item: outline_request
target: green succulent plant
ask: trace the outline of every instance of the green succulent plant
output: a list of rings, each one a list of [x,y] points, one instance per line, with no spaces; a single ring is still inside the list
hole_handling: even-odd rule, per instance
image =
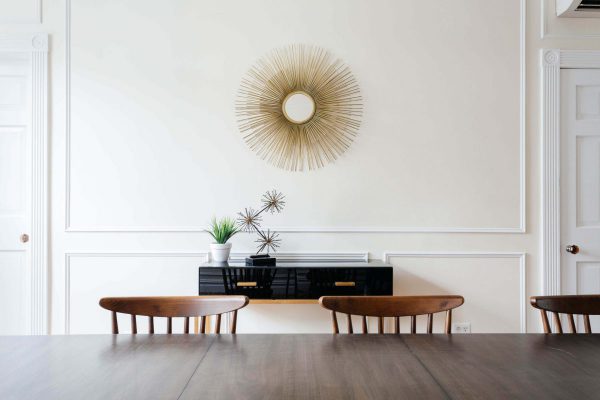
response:
[[[213,217],[210,225],[210,229],[206,230],[214,239],[216,243],[220,244],[224,244],[233,236],[241,230],[233,218],[225,217],[218,220]]]

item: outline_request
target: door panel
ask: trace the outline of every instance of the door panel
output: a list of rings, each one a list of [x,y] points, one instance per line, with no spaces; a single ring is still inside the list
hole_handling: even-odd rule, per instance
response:
[[[561,70],[561,248],[562,294],[600,294],[600,70],[590,69]],[[600,317],[593,317],[592,322],[592,330],[600,333]],[[572,244],[579,246],[579,253],[573,254],[566,251],[566,246]],[[579,329],[582,322],[580,318]]]
[[[30,62],[27,53],[1,53],[0,58],[0,317],[0,334],[25,334],[30,332],[30,283],[29,245],[19,240],[22,234],[29,233],[30,215],[30,129],[28,122],[30,114]]]
[[[27,286],[28,278],[27,270],[24,268],[25,262],[25,251],[0,251],[0,279],[2,290],[0,290],[0,313],[2,317],[0,324],[0,335],[16,335],[23,334],[28,332],[27,319],[26,317],[29,306],[27,297],[23,295],[28,290]]]

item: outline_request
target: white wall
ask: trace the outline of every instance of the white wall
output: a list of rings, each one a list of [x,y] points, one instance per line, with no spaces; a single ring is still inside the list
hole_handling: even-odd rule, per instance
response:
[[[282,229],[283,251],[340,252],[369,251],[371,258],[386,258],[395,265],[396,293],[463,293],[467,301],[454,320],[471,322],[474,332],[539,331],[538,315],[527,306],[526,297],[541,292],[541,269],[539,263],[539,48],[600,48],[600,22],[556,20],[552,13],[552,2],[526,1],[524,14],[518,0],[499,2],[489,0],[423,1],[212,1],[72,0],[69,14],[65,0],[44,1],[42,24],[2,24],[0,32],[42,30],[51,33],[52,235],[51,332],[108,332],[108,317],[96,306],[99,296],[117,294],[187,294],[196,291],[197,269],[210,239],[200,231],[212,214],[229,214],[257,202],[261,192],[274,187],[286,193],[288,205],[282,214],[267,218],[266,223]],[[266,51],[292,43],[319,44],[350,65],[361,87],[365,108],[361,132],[349,150],[335,163],[315,172],[291,173],[267,165],[246,147],[236,125],[233,100],[244,72]],[[251,306],[242,313],[239,331],[329,331],[328,315],[316,306]],[[235,238],[235,252],[253,249],[251,237]],[[520,95],[527,92],[523,110]]]

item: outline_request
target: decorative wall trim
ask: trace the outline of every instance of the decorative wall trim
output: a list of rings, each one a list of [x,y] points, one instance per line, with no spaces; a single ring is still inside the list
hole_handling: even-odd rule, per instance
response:
[[[542,284],[544,295],[559,295],[561,291],[560,207],[560,68],[600,68],[600,51],[573,50],[543,49],[541,53],[542,81],[542,160]]]
[[[542,50],[541,54],[542,58],[542,159],[542,255],[543,277],[542,287],[544,295],[555,295],[560,294],[560,191],[559,187],[560,169],[560,83],[560,50]]]
[[[71,262],[71,258],[170,258],[193,257],[202,257],[206,262],[209,258],[209,252],[70,252],[65,253],[64,268],[64,313],[64,334],[70,334],[70,298]]]
[[[293,233],[489,233],[514,234],[526,232],[526,126],[525,118],[526,104],[526,0],[520,0],[520,42],[519,46],[520,66],[520,79],[519,100],[520,104],[519,161],[519,222],[517,227],[471,227],[467,226],[453,227],[404,227],[400,226],[388,227],[356,226],[341,227],[331,226],[301,226],[267,227],[278,232]],[[203,232],[207,226],[107,226],[103,227],[91,226],[73,226],[71,219],[71,33],[71,0],[65,0],[65,26],[66,108],[65,188],[65,232],[72,233],[188,233]]]
[[[48,332],[48,190],[47,182],[48,168],[48,117],[47,113],[48,107],[47,101],[48,95],[48,35],[44,33],[20,34],[0,35],[0,52],[25,52],[30,54],[31,102],[30,126],[31,140],[31,224],[30,245],[31,287],[30,334],[44,334]]]
[[[35,0],[35,7],[34,14],[29,18],[7,18],[0,16],[0,24],[42,24],[42,0]]]
[[[204,252],[69,252],[65,253],[64,268],[64,330],[65,334],[70,334],[70,300],[71,260],[74,258],[161,258],[202,257],[207,262],[210,257],[210,252]],[[335,261],[352,261],[361,262],[368,261],[368,252],[291,252],[275,254],[281,261],[302,261],[306,262],[318,260]],[[248,253],[232,253],[232,261],[241,261]]]
[[[278,261],[287,262],[312,262],[316,261],[337,262],[369,262],[369,252],[288,252],[282,253],[272,254]],[[252,252],[242,252],[238,253],[231,253],[230,257],[230,261],[235,262],[244,262],[246,257],[251,254],[255,254]]]
[[[31,236],[32,296],[32,323],[31,327],[32,334],[48,334],[48,193],[48,38],[47,34],[37,34],[33,37],[31,54],[32,80],[31,84],[32,90],[32,123],[31,127],[32,143],[32,199]]]
[[[527,306],[526,283],[526,253],[518,252],[429,252],[405,252],[392,251],[388,252],[384,252],[382,257],[384,262],[390,263],[390,259],[398,257],[411,258],[513,258],[519,260],[519,276],[520,308],[520,333],[527,333]]]
[[[550,33],[548,29],[548,20],[546,11],[547,7],[546,2],[549,1],[556,1],[554,0],[540,0],[540,35],[541,39],[555,39],[559,38],[568,39],[591,39],[600,38],[600,33],[584,34],[562,34]]]

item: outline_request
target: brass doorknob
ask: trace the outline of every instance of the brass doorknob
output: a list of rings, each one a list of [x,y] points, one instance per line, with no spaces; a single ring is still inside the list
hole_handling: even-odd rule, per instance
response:
[[[29,235],[27,234],[22,234],[20,237],[20,241],[23,243],[27,243],[29,240]]]
[[[566,246],[566,251],[572,254],[576,254],[579,253],[580,248],[576,245],[570,245]]]

